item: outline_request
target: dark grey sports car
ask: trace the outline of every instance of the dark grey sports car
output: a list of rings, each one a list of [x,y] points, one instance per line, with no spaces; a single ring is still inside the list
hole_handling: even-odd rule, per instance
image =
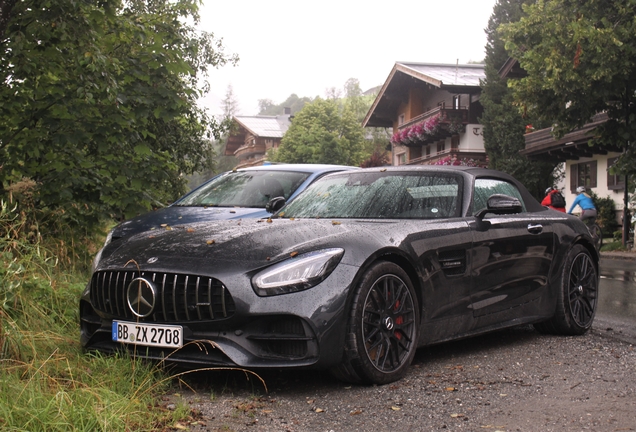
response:
[[[504,173],[478,168],[421,166],[400,168],[376,168],[332,174],[320,179],[270,219],[218,221],[184,225],[172,230],[144,232],[106,245],[80,302],[81,340],[84,347],[109,352],[126,348],[139,357],[169,360],[192,366],[236,366],[250,369],[271,368],[328,368],[340,379],[353,382],[384,384],[403,377],[418,347],[530,322],[540,331],[576,336],[590,329],[597,305],[599,259],[588,230],[578,218],[542,207],[519,182]]]

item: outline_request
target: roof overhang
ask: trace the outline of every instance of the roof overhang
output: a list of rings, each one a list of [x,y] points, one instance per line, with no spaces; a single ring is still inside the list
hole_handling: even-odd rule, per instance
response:
[[[509,78],[518,79],[527,76],[527,72],[522,68],[517,60],[513,58],[509,57],[499,70],[498,75],[503,78]]]
[[[567,160],[577,160],[583,157],[592,157],[595,155],[603,155],[609,152],[622,152],[623,148],[617,145],[602,145],[594,144],[590,145],[590,141],[594,136],[595,129],[607,121],[608,117],[606,113],[601,113],[594,116],[591,121],[580,128],[566,134],[561,138],[555,138],[552,134],[552,129],[548,128],[529,133],[525,135],[525,148],[519,152],[534,160],[539,160],[563,162]]]

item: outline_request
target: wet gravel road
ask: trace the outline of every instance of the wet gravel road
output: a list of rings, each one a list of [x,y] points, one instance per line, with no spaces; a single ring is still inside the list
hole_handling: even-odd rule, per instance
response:
[[[596,326],[588,335],[577,337],[562,337],[541,335],[528,325],[474,338],[420,349],[405,379],[386,386],[355,386],[337,381],[327,373],[278,371],[261,374],[268,389],[257,379],[240,372],[216,371],[191,375],[163,401],[168,410],[179,404],[187,404],[193,413],[190,421],[173,425],[177,429],[197,431],[457,431],[636,431],[636,349],[627,341],[612,337],[613,330]]]

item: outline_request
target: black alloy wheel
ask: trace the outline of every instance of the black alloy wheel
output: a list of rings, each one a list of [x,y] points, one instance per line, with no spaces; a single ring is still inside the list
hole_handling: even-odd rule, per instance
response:
[[[575,245],[569,252],[565,260],[561,276],[556,310],[554,316],[548,320],[534,325],[537,330],[543,333],[567,335],[580,335],[586,333],[591,327],[597,309],[599,280],[598,270],[589,251],[583,245]]]
[[[356,291],[348,326],[346,357],[344,362],[333,371],[337,378],[348,381],[371,384],[387,384],[403,377],[413,359],[417,347],[419,332],[419,315],[417,299],[412,284],[406,273],[398,265],[388,262],[379,262],[372,266],[365,274]]]
[[[595,314],[598,295],[598,281],[596,269],[588,253],[578,253],[570,266],[567,290],[570,314],[574,323],[581,328],[589,328],[593,319]]]

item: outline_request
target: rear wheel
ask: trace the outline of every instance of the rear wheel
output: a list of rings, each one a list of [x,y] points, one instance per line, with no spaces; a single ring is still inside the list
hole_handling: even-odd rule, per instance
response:
[[[337,378],[352,382],[371,384],[385,384],[398,380],[404,376],[415,354],[419,332],[419,314],[416,295],[409,277],[398,265],[388,262],[380,262],[375,264],[366,272],[355,293],[347,328],[345,355],[342,363],[332,371]]]
[[[599,278],[596,267],[588,250],[581,245],[575,245],[567,256],[561,277],[560,287],[555,315],[549,320],[541,323],[535,324],[535,328],[539,331],[545,333],[569,335],[582,335],[590,329],[594,318],[597,306]]]

